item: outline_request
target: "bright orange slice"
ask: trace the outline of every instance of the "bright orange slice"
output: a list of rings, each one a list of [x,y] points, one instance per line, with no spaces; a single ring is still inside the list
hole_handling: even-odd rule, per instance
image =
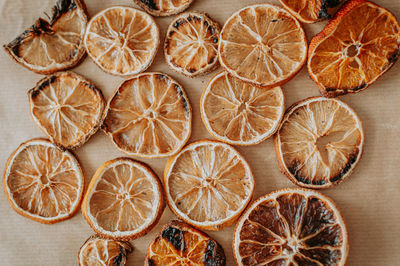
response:
[[[193,1],[194,0],[134,0],[135,3],[141,7],[147,12],[154,16],[168,16],[176,14],[181,12],[188,8]]]

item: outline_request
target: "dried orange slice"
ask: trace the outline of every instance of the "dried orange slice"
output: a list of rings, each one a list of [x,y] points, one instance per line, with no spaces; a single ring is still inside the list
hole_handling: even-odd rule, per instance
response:
[[[136,76],[123,82],[108,103],[107,115],[104,121],[103,128],[120,150],[128,154],[147,158],[166,157],[170,156],[178,152],[185,144],[189,138],[191,133],[192,110],[185,92],[179,84],[167,75],[160,73],[144,73]]]
[[[280,128],[277,133],[275,139],[275,149],[282,172],[293,182],[297,185],[304,187],[317,189],[330,187],[343,181],[353,171],[361,157],[363,151],[364,139],[364,134],[361,122],[356,113],[346,104],[336,99],[329,99],[321,97],[314,97],[296,103],[287,110]]]
[[[53,11],[50,22],[40,17],[34,24],[15,39],[4,47],[5,49],[15,61],[30,70],[40,74],[51,74],[61,70],[69,69],[79,64],[85,53],[85,49],[83,43],[83,38],[86,26],[88,20],[86,12],[86,7],[83,1],[77,0],[57,0],[56,4],[53,8]]]
[[[163,196],[162,188],[158,178],[149,167],[144,164],[128,158],[118,158],[102,164],[92,178],[82,203],[82,212],[86,220],[95,232],[103,237],[121,240],[135,239],[148,233],[157,223],[160,218],[165,206]]]
[[[193,1],[194,0],[134,0],[135,3],[141,7],[147,12],[154,16],[168,16],[176,14],[181,12],[188,8]]]
[[[30,110],[33,118],[43,132],[56,144],[69,149],[78,147],[87,141],[91,135],[95,133],[102,123],[103,113],[106,104],[101,92],[92,83],[81,76],[71,72],[61,72],[56,74],[46,77],[39,81],[35,88],[29,91]]]
[[[249,165],[245,160],[234,148],[227,144],[215,141],[201,140],[190,144],[175,156],[170,158],[166,165],[164,173],[164,184],[167,202],[171,210],[179,217],[186,222],[200,229],[211,230],[217,231],[233,224],[251,200],[254,190],[254,178]]]
[[[78,162],[71,152],[61,150],[47,140],[41,139],[32,139],[20,145],[13,153],[8,160],[3,178],[5,193],[12,207],[17,212],[23,216],[38,222],[46,224],[52,224],[70,218],[78,209],[83,192],[84,182],[83,174]]]
[[[159,43],[159,29],[153,18],[146,13],[129,7],[116,6],[108,8],[100,12],[89,21],[84,39],[84,43],[88,54],[99,67],[104,71],[110,74],[123,76],[136,74],[144,71],[151,65],[158,49]]]
[[[83,244],[79,251],[78,258],[80,266],[109,265],[124,266],[127,262],[127,255],[133,251],[132,245],[128,242],[124,242],[107,239],[97,235],[93,235]]]
[[[318,34],[311,41],[309,49],[308,68],[309,74],[319,87],[321,94],[327,97],[335,97],[342,94],[351,93],[355,93],[365,89],[374,82],[390,68],[395,63],[399,56],[400,46],[400,26],[394,15],[387,10],[371,2],[360,0],[351,0],[339,11],[334,19]]]
[[[241,217],[235,229],[233,245],[235,258],[239,266],[240,265],[345,265],[349,250],[348,235],[346,225],[340,212],[332,200],[321,194],[311,190],[295,189],[283,189],[271,193],[260,198],[251,205]]]
[[[165,225],[159,235],[149,244],[148,253],[145,262],[145,266],[184,265],[206,265],[221,266],[226,265],[226,260],[223,248],[213,239],[206,234],[180,221],[172,221]]]
[[[187,12],[175,18],[168,28],[164,46],[164,52],[167,63],[173,70],[190,77],[205,74],[215,69],[218,65],[218,51],[217,53],[220,28],[219,24],[209,17],[206,13],[200,12]]]
[[[235,145],[253,145],[261,142],[275,133],[283,116],[285,107],[283,91],[279,86],[271,89],[259,88],[233,77],[226,72],[222,72],[213,77],[209,82],[201,97],[200,106],[202,119],[208,131],[216,138],[224,142]]]
[[[258,86],[278,86],[288,81],[295,76],[304,64],[307,56],[307,42],[305,34],[300,23],[287,11],[277,6],[268,4],[259,4],[246,7],[234,13],[226,22],[221,32],[219,46],[219,59],[222,66],[232,75],[245,81]]]

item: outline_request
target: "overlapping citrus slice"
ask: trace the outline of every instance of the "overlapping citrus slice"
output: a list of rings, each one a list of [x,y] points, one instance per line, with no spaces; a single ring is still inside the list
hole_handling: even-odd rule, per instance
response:
[[[334,19],[318,34],[311,41],[309,49],[308,68],[309,74],[319,87],[321,94],[327,97],[335,97],[342,94],[351,93],[355,93],[365,89],[374,82],[390,68],[396,61],[400,53],[400,26],[394,15],[387,10],[371,2],[362,0],[351,0],[339,11]]]
[[[275,148],[281,170],[291,181],[300,186],[317,189],[320,188],[326,188],[339,183],[352,173],[360,159],[363,151],[364,139],[364,134],[361,122],[356,113],[346,104],[336,99],[331,99],[320,97],[314,97],[296,103],[287,110],[280,128],[275,137]]]
[[[208,130],[214,137],[224,142],[235,145],[253,145],[259,143],[274,134],[278,127],[284,113],[284,96],[281,88],[277,87],[270,89],[256,87],[231,76],[226,72],[221,72],[211,79],[203,93],[201,99],[200,104],[202,119]]]
[[[147,12],[154,16],[168,16],[179,13],[183,11],[188,8],[193,1],[194,0],[134,0],[135,3],[141,7]]]
[[[168,65],[174,70],[187,76],[192,77],[212,71],[218,64],[218,44],[220,29],[219,24],[209,17],[206,13],[200,12],[187,12],[175,18],[171,23],[167,31],[164,47],[164,52]]]
[[[254,177],[248,164],[245,160],[234,148],[227,144],[215,141],[202,140],[191,144],[186,147],[179,153],[168,160],[164,173],[164,184],[167,202],[171,210],[179,217],[186,222],[198,228],[217,231],[233,224],[251,200],[254,190]]]
[[[13,153],[8,160],[4,174],[4,190],[9,201],[14,210],[25,217],[44,224],[52,224],[70,218],[78,209],[82,194],[83,194],[84,180],[82,171],[76,158],[69,151],[63,151],[47,140],[41,139],[32,139],[20,145]]]
[[[146,13],[129,7],[115,6],[106,9],[100,12],[91,19],[87,26],[84,42],[87,51],[89,55],[98,66],[104,71],[111,74],[123,76],[137,74],[147,69],[152,63],[158,49],[159,43],[159,29],[153,18]]]
[[[118,158],[102,164],[92,178],[82,203],[82,212],[86,220],[95,232],[103,237],[121,240],[135,239],[148,233],[157,223],[160,218],[165,206],[160,182],[158,178],[149,167],[144,164],[128,158]]]
[[[222,66],[232,75],[245,81],[258,86],[277,86],[282,84],[294,77],[304,64],[307,56],[307,43],[305,34],[300,23],[286,10],[277,6],[269,4],[258,4],[243,8],[233,14],[226,22],[221,32],[219,46],[219,59]]]
[[[42,74],[49,74],[74,67],[79,63],[85,54],[85,49],[83,43],[83,38],[88,19],[86,13],[86,8],[84,2],[80,0],[57,0],[56,4],[53,8],[53,11],[50,22],[40,17],[34,24],[15,39],[4,47],[5,49],[15,61],[31,71]]]
[[[340,212],[332,200],[321,194],[311,190],[295,189],[284,189],[270,193],[260,198],[251,205],[241,217],[235,229],[233,246],[235,258],[238,265],[345,265],[349,248],[347,228]]]
[[[185,92],[179,84],[167,75],[160,73],[144,73],[136,76],[123,82],[108,103],[107,115],[104,121],[103,128],[120,150],[128,154],[148,158],[163,157],[167,157],[177,153],[185,144],[189,138],[191,133],[192,110]]]
[[[76,148],[84,143],[95,133],[102,123],[104,110],[106,105],[100,90],[95,87],[92,83],[81,76],[71,72],[62,72],[46,77],[39,81],[35,88],[31,89],[29,92],[30,109],[32,117],[46,135],[56,144],[65,148]]]

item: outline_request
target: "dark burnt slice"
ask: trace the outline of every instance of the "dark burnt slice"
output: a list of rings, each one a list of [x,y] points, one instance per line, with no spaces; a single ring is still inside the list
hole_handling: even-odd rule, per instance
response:
[[[318,18],[321,19],[328,19],[332,18],[334,12],[330,11],[329,9],[337,8],[338,7],[343,3],[346,2],[343,0],[322,0],[320,13],[318,14]],[[335,9],[334,11],[336,11]]]

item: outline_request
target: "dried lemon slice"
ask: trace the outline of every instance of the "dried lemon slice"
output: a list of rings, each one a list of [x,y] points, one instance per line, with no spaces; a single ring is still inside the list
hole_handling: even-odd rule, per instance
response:
[[[168,16],[182,12],[189,7],[193,0],[134,0],[135,3],[141,7],[147,12],[154,16]]]

